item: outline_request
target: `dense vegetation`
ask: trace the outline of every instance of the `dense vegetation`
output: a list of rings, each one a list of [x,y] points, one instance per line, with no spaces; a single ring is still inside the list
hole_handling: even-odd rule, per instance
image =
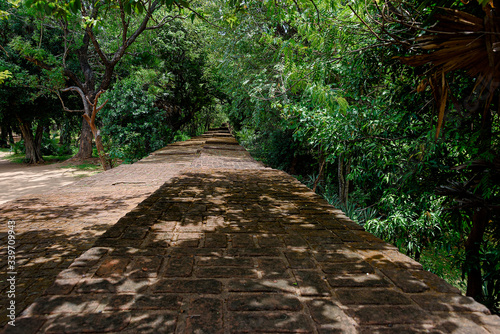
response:
[[[9,129],[22,133],[25,143],[31,142],[30,162],[37,162],[36,150],[49,124],[58,129],[62,143],[74,145],[79,134],[80,156],[84,150],[82,143],[91,129],[97,142],[104,141],[100,149],[103,166],[110,157],[133,161],[177,138],[198,133],[227,119],[240,141],[265,163],[295,175],[370,231],[387,240],[498,313],[500,306],[500,175],[498,93],[500,78],[496,43],[500,29],[496,1],[374,1],[206,1],[189,3],[184,1],[29,1],[25,3],[0,0],[1,29],[0,82],[0,121],[4,144],[8,139]],[[89,120],[78,127],[79,115],[62,111],[61,102],[67,110],[81,110]],[[121,18],[118,22],[106,18],[114,15]]]

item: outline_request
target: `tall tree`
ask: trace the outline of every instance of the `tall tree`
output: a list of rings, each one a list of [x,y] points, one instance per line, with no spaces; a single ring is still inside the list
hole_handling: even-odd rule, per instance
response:
[[[75,111],[82,112],[83,116],[79,150],[75,158],[89,158],[92,154],[92,136],[95,140],[103,168],[107,169],[111,167],[110,161],[104,151],[99,130],[96,124],[96,116],[106,102],[99,105],[99,96],[111,86],[115,69],[130,48],[144,32],[160,28],[168,22],[176,19],[185,18],[181,13],[183,8],[189,6],[187,2],[169,0],[165,1],[155,0],[142,1],[122,0],[117,1],[73,0],[68,3],[57,1],[35,0],[29,0],[24,3],[41,12],[50,13],[50,17],[43,20],[50,20],[51,26],[56,26],[60,31],[61,54],[55,56],[58,63],[49,64],[43,59],[32,57],[25,51],[24,56],[29,60],[44,68],[52,70],[57,66],[68,81],[66,87],[60,90],[64,92],[75,92],[80,96],[82,109],[74,110],[64,107],[68,111]]]

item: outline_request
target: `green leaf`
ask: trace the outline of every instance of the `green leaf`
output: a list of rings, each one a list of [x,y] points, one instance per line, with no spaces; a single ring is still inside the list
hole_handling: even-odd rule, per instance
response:
[[[76,14],[80,9],[81,7],[81,0],[71,0],[70,3],[70,8],[72,12]]]
[[[0,72],[0,84],[4,84],[2,83],[7,79],[12,77],[12,73],[8,70],[5,70]]]
[[[126,14],[130,15],[132,11],[132,7],[130,1],[126,1],[124,4],[124,10]]]

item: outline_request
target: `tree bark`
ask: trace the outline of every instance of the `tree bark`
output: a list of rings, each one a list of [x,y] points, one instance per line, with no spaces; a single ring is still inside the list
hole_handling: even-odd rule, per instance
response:
[[[320,156],[319,162],[320,166],[318,176],[313,185],[313,189],[312,187],[313,192],[316,192],[316,189],[320,181],[323,177],[324,172],[324,168],[326,161],[326,159],[324,155],[322,153]]]
[[[87,121],[83,119],[82,122],[81,134],[80,139],[79,149],[78,153],[73,157],[76,159],[82,159],[80,160],[88,159],[92,158],[92,132],[90,126]]]
[[[92,132],[94,136],[96,146],[101,163],[102,166],[105,171],[110,169],[112,168],[112,164],[110,159],[106,153],[104,151],[104,147],[102,143],[100,132],[95,125],[90,122],[90,125]]]
[[[349,185],[350,181],[347,178],[347,176],[350,172],[350,159],[346,160],[341,153],[338,160],[338,171],[339,193],[339,197],[340,201],[343,205],[347,205],[349,190]]]
[[[472,229],[465,243],[466,260],[467,270],[467,288],[466,295],[472,297],[478,301],[482,300],[483,295],[482,286],[482,277],[480,255],[480,249],[484,234],[489,218],[489,212],[487,208],[476,208],[473,215],[472,224]]]
[[[15,141],[14,143],[13,131],[12,133],[12,129],[9,125],[8,129],[8,133],[9,143],[10,145],[14,145]]]
[[[2,125],[1,127],[0,125],[0,147],[5,148],[9,146],[8,143],[7,137],[8,135],[7,126]]]
[[[25,156],[25,161],[30,164],[34,164],[39,163],[44,161],[41,154],[41,142],[43,134],[43,128],[41,124],[38,127],[34,138],[31,127],[31,122],[26,122],[18,118],[19,124],[20,122],[20,127],[24,141],[26,151]]]

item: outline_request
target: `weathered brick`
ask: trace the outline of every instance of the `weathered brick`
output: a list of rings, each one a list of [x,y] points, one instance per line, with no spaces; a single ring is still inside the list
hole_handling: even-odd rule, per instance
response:
[[[339,306],[330,300],[316,299],[308,302],[308,307],[315,322],[321,325],[328,325],[320,327],[319,332],[322,333],[343,333],[352,334],[357,333],[355,322],[343,312]]]
[[[208,266],[229,267],[253,267],[253,261],[251,258],[231,257],[198,257],[196,264],[200,266]]]
[[[162,262],[162,257],[144,256],[138,256],[140,257],[135,257],[130,267],[130,274],[134,277],[156,277],[159,269]]]
[[[366,274],[368,273],[372,273],[374,272],[373,268],[367,263],[362,261],[361,262],[331,263],[321,263],[321,267],[325,273],[332,274],[343,274],[362,273]]]
[[[153,226],[152,224],[151,230],[156,233],[164,233],[171,232],[175,229],[176,225],[180,222],[176,221],[173,221],[163,220],[159,219]]]
[[[459,294],[461,293],[459,289],[453,286],[447,282],[445,280],[430,272],[425,270],[418,270],[416,271],[412,271],[412,274],[417,278],[421,280],[431,289],[437,292],[444,293],[455,294]]]
[[[275,235],[271,235],[266,234],[257,236],[258,243],[260,247],[264,248],[283,247],[284,243],[279,236]]]
[[[228,286],[229,291],[234,292],[287,292],[294,293],[297,289],[297,284],[295,280],[289,279],[234,279],[229,281]]]
[[[103,262],[98,269],[95,274],[95,276],[102,277],[109,277],[122,276],[125,271],[127,266],[130,262],[130,259],[123,257],[124,258],[107,257]]]
[[[273,278],[286,278],[290,276],[287,270],[287,266],[281,258],[262,258],[257,260],[258,264],[258,267],[262,274],[262,277],[270,279]]]
[[[309,252],[305,251],[285,251],[284,253],[288,260],[290,264],[290,267],[294,269],[310,269],[315,268],[315,264],[311,259],[311,255]]]
[[[231,267],[200,267],[195,269],[195,276],[203,278],[234,278],[232,277],[248,278],[257,277],[256,269],[251,268]]]
[[[283,237],[285,244],[289,247],[307,247],[308,245],[307,241],[304,238],[297,234],[294,234],[290,235],[286,235]]]
[[[238,234],[233,234],[231,235],[232,245],[233,248],[254,248],[255,246],[254,237],[253,239],[253,234],[241,233],[236,233]]]
[[[499,327],[493,328],[492,327],[493,331],[491,332],[485,329],[480,321],[476,321],[465,317],[457,317],[450,314],[446,319],[441,322],[441,327],[445,333],[470,334],[468,333],[481,334],[499,333]]]
[[[72,291],[79,281],[79,279],[56,279],[56,281],[48,288],[44,291],[44,294],[49,295],[61,295],[68,294]]]
[[[222,284],[220,281],[212,279],[193,279],[189,280],[167,279],[163,279],[156,283],[152,288],[153,292],[158,293],[186,293],[209,294],[218,294],[222,292]]]
[[[29,316],[35,316],[43,314],[73,313],[90,312],[94,311],[97,307],[99,305],[97,301],[88,300],[85,296],[77,295],[76,296],[70,295],[65,295],[63,296],[44,296],[40,298],[26,309],[23,313]]]
[[[404,295],[394,290],[389,289],[363,288],[349,288],[347,289],[336,289],[335,292],[339,301],[345,305],[368,305],[372,304],[379,305],[406,305],[411,304],[411,300]]]
[[[228,302],[228,309],[232,311],[276,311],[280,310],[289,311],[298,311],[302,309],[302,305],[296,297],[279,294],[261,294],[257,295],[247,294],[242,295],[230,296]]]
[[[333,287],[387,287],[392,286],[387,280],[380,276],[376,274],[366,274],[362,273],[354,274],[346,274],[327,274],[326,276],[329,284]]]
[[[232,332],[243,333],[270,332],[295,333],[310,333],[314,330],[307,316],[301,313],[285,313],[281,312],[277,313],[261,312],[256,313],[231,313],[229,321],[229,327]]]
[[[39,332],[39,330],[45,322],[45,318],[28,317],[24,318],[17,318],[15,321],[15,326],[7,325],[2,329],[1,328],[0,333],[5,334],[34,334]]]
[[[340,229],[338,230],[333,230],[333,232],[336,236],[340,238],[342,242],[361,242],[364,240],[356,234],[349,230],[346,230]]]
[[[44,332],[53,334],[66,333],[98,332],[118,332],[124,329],[129,325],[131,318],[131,314],[128,312],[115,312],[111,313],[93,313],[81,315],[62,315],[50,321],[44,328]]]
[[[412,299],[425,310],[429,311],[454,312],[480,312],[486,314],[491,314],[487,307],[477,302],[470,297],[466,297],[458,294],[416,294],[411,296]]]
[[[354,318],[359,325],[381,325],[404,324],[417,324],[432,323],[435,319],[421,309],[414,306],[395,306],[372,305],[368,306],[351,307],[346,310],[347,314]]]
[[[405,325],[391,325],[379,326],[376,325],[372,326],[362,326],[359,330],[359,334],[391,334],[395,333],[408,334],[444,334],[449,332],[442,331],[442,328],[438,329],[436,325],[424,324],[412,324],[411,326]]]
[[[191,276],[192,271],[194,263],[194,256],[172,256],[169,260],[162,273],[160,273],[164,276],[169,277],[187,277]]]
[[[222,233],[206,233],[204,247],[209,248],[226,248],[227,246],[227,235]]]
[[[130,226],[125,229],[121,238],[126,239],[144,239],[149,230],[149,227],[137,226]]]
[[[307,236],[305,237],[308,242],[312,245],[314,246],[318,245],[337,244],[342,244],[342,240],[339,238],[335,236],[331,235],[332,236]]]
[[[331,293],[322,275],[316,271],[300,270],[294,270],[294,273],[297,279],[298,284],[300,293],[303,296],[329,296]]]
[[[363,259],[361,256],[354,252],[350,251],[339,251],[337,252],[318,252],[314,253],[314,256],[318,262],[353,262],[362,261]]]
[[[83,280],[78,284],[76,288],[76,292],[81,293],[114,293],[117,291],[116,286],[117,285],[116,281],[109,279],[102,278],[92,279],[88,278]]]
[[[410,293],[416,293],[425,291],[430,289],[425,283],[413,276],[410,272],[401,270],[387,269],[382,269],[382,271],[391,281],[405,292]]]
[[[106,303],[105,311],[118,310],[153,310],[157,309],[166,310],[179,310],[181,305],[182,298],[178,296],[157,294],[152,295],[146,294],[147,295],[124,294],[116,294],[111,296],[110,296]]]
[[[186,332],[191,333],[224,333],[222,317],[223,313],[223,305],[222,300],[213,298],[197,298],[190,301],[188,313],[186,321]]]
[[[149,233],[149,234],[144,241],[144,242],[141,247],[156,248],[154,249],[161,248],[165,248],[169,247],[172,239],[174,235],[173,233],[165,233],[155,232],[153,233]]]
[[[271,257],[278,257],[280,254],[277,248],[241,248],[239,249],[229,249],[227,252],[229,256],[253,257],[258,257],[262,256]]]

